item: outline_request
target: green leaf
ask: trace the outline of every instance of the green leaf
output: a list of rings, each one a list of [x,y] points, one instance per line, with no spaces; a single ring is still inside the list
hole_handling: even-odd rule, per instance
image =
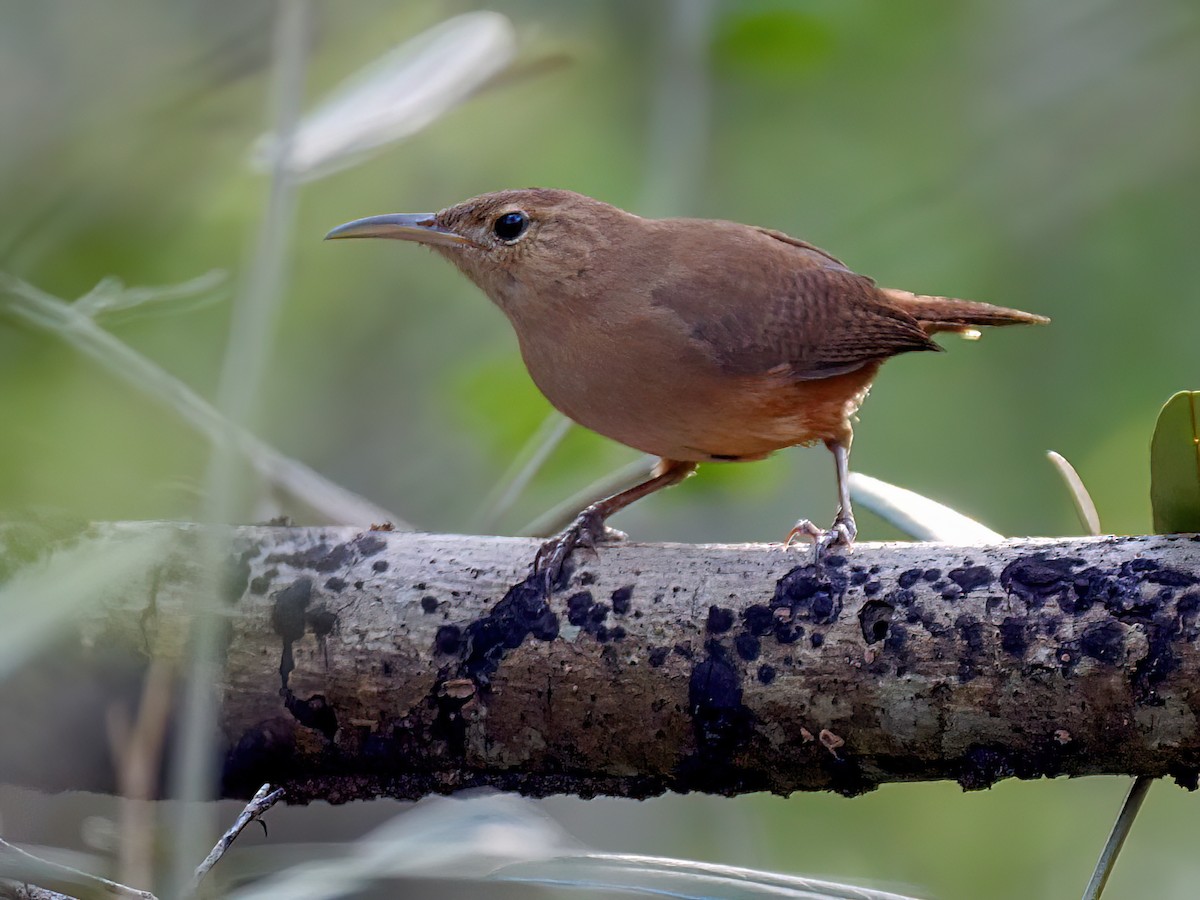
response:
[[[1172,395],[1159,414],[1151,444],[1151,499],[1154,530],[1159,533],[1200,532],[1200,391],[1185,391]]]

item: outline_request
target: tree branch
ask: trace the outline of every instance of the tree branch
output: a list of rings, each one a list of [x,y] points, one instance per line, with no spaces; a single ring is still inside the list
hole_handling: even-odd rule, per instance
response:
[[[224,680],[212,687],[220,695],[224,795],[248,797],[266,780],[286,789],[288,800],[412,797],[486,784],[538,796],[561,792],[644,797],[667,790],[719,792],[826,790],[855,794],[889,781],[955,779],[966,788],[983,788],[1002,778],[1113,773],[1172,777],[1194,788],[1200,766],[1200,650],[1200,536],[1026,540],[967,547],[931,544],[864,545],[812,567],[808,552],[763,545],[612,545],[581,561],[548,602],[524,576],[537,544],[528,539],[256,527],[229,529]],[[59,643],[9,679],[0,695],[0,720],[22,738],[0,748],[0,778],[40,788],[113,790],[103,735],[105,707],[123,696],[135,698],[149,657],[177,664],[186,648],[197,586],[204,584],[202,528],[184,525],[109,523],[51,545],[22,574],[53,568],[71,543],[90,542],[113,552],[151,533],[168,533],[171,550],[105,590]],[[28,525],[0,529],[0,567],[15,567],[13,548],[36,545]]]

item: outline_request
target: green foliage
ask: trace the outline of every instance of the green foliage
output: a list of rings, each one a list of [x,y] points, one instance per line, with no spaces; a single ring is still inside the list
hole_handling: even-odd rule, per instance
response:
[[[833,36],[829,23],[816,15],[791,9],[770,9],[745,13],[740,11],[729,14],[722,21],[712,48],[714,62],[721,70],[732,74],[767,80],[792,77],[804,72],[816,70],[833,50]]]
[[[1155,427],[1151,445],[1151,496],[1154,530],[1159,533],[1200,532],[1200,391],[1183,391],[1172,396],[1162,408]]]

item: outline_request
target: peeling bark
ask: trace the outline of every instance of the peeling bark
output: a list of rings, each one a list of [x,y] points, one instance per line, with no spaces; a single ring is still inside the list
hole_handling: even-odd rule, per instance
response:
[[[264,781],[286,787],[290,800],[420,796],[485,784],[537,796],[555,793],[644,797],[668,790],[716,792],[832,790],[852,796],[889,781],[952,779],[972,790],[1004,778],[1100,774],[1167,775],[1194,789],[1200,769],[1200,649],[1200,535],[1024,541],[969,547],[928,544],[859,545],[851,554],[811,566],[808,552],[765,545],[610,545],[580,559],[550,598],[525,576],[537,542],[525,539],[266,527],[208,530],[183,524],[97,525],[44,543],[30,525],[0,529],[0,570],[12,586],[67,567],[82,546],[114,553],[152,534],[166,546],[111,584],[0,691],[0,719],[11,736],[0,748],[0,780],[49,789],[114,789],[104,734],[104,711],[135,696],[149,657],[179,662],[213,569],[209,541],[222,542],[219,611],[227,625],[219,736],[224,796],[247,797]]]

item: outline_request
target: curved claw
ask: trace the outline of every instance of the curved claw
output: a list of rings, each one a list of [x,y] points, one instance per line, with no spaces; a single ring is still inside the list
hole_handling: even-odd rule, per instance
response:
[[[531,566],[531,574],[543,576],[545,591],[548,597],[560,579],[567,559],[578,546],[593,551],[598,543],[622,540],[626,537],[622,532],[606,527],[601,509],[592,506],[583,510],[571,525],[557,536],[545,542],[538,551]]]
[[[799,520],[789,532],[784,544],[785,548],[789,547],[798,539],[811,540],[814,547],[813,560],[814,564],[818,563],[831,551],[838,548],[851,548],[858,533],[853,517],[839,514],[829,531],[824,531],[807,519]]]

